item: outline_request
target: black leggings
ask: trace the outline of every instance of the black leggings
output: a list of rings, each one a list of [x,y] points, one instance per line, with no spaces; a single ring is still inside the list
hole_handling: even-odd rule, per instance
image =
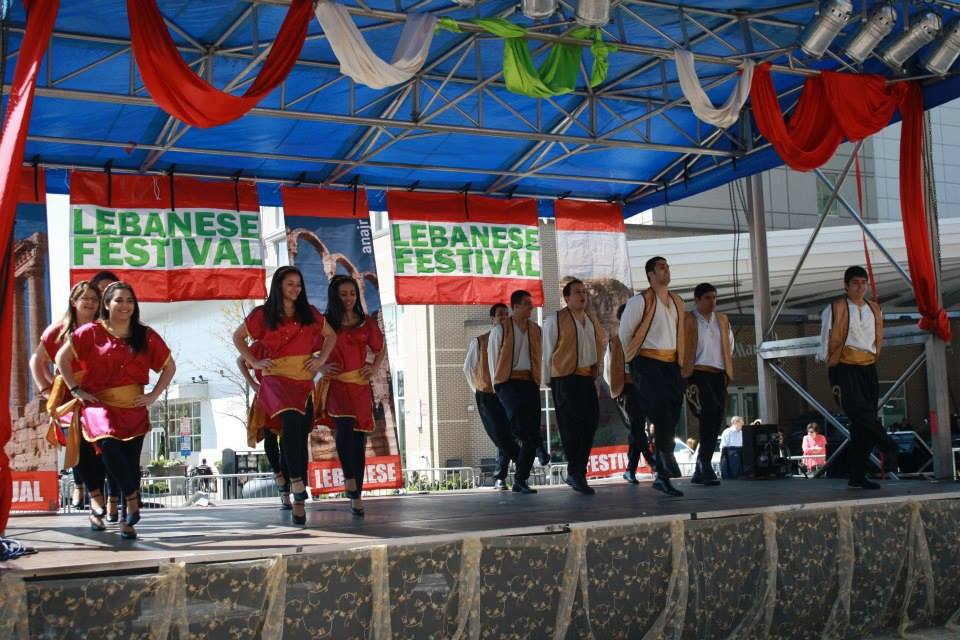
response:
[[[271,429],[263,428],[264,440],[264,450],[272,471],[276,474],[283,474],[285,484],[289,482],[290,477],[285,458],[281,453],[281,447],[279,438]]]
[[[101,450],[101,455],[97,455],[93,445],[85,441],[81,442],[80,461],[81,473],[87,482],[88,490],[92,492],[102,490],[106,476],[111,476],[116,480],[119,491],[124,497],[138,492],[140,487],[140,458],[144,437],[140,436],[125,442],[114,438],[103,438],[97,442]]]
[[[336,428],[335,433],[336,448],[343,472],[346,480],[355,479],[357,490],[361,492],[365,469],[365,452],[366,434],[355,429],[356,421],[352,418],[342,418],[334,418]]]
[[[282,460],[285,460],[289,473],[287,480],[300,479],[307,485],[308,438],[313,422],[313,405],[311,399],[307,404],[305,414],[291,409],[280,414],[282,427],[282,435],[280,443],[282,454]]]

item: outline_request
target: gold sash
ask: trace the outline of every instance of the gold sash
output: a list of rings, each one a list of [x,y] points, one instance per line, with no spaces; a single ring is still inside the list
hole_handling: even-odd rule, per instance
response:
[[[593,371],[591,365],[586,367],[580,367],[575,369],[574,374],[578,376],[593,377]]]
[[[79,450],[81,438],[80,410],[83,406],[79,399],[71,397],[62,376],[58,375],[55,379],[47,403],[47,409],[50,419],[46,439],[54,446],[59,448],[60,444],[56,436],[56,429],[60,428],[60,419],[72,411],[72,416],[65,448],[64,469],[76,466],[79,460]],[[131,384],[106,389],[96,393],[99,403],[120,408],[136,408],[135,400],[145,391],[143,385]],[[82,379],[82,371],[74,375],[78,385]]]
[[[669,349],[640,349],[637,355],[664,362],[671,363],[677,362],[677,351]]]
[[[877,361],[875,354],[848,346],[844,346],[841,351],[839,362],[845,364],[864,366],[873,364]]]
[[[369,384],[369,379],[362,376],[361,369],[357,369],[330,376],[324,375],[316,385],[314,393],[314,405],[315,419],[319,421],[328,419],[326,405],[331,383],[335,380],[344,383],[349,384],[364,385]]]
[[[693,370],[698,371],[710,373],[725,373],[725,370],[714,367],[707,365],[694,365]]]
[[[524,370],[520,371],[512,371],[510,374],[509,379],[512,380],[533,381],[533,375],[531,370]]]
[[[313,380],[315,374],[306,369],[305,365],[309,356],[297,355],[272,358],[273,366],[262,371],[262,376],[278,376],[296,380]]]

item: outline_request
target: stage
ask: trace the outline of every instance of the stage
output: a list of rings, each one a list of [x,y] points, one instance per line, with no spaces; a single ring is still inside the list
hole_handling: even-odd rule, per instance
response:
[[[495,637],[622,638],[670,636],[693,639],[749,637],[852,637],[914,621],[941,627],[960,610],[960,484],[886,481],[881,491],[848,490],[845,480],[740,480],[707,489],[677,480],[686,497],[670,499],[650,489],[649,481],[633,487],[620,480],[596,482],[597,495],[585,497],[564,487],[545,487],[532,497],[489,489],[366,499],[366,519],[353,519],[344,500],[308,502],[308,527],[294,527],[275,501],[230,506],[145,510],[137,541],[121,541],[116,524],[101,534],[88,530],[86,514],[12,517],[7,535],[41,551],[3,565],[6,594],[0,630],[29,611],[30,637],[67,625],[104,627],[124,638],[174,629],[206,637],[273,637],[283,627],[283,637],[458,637]]]

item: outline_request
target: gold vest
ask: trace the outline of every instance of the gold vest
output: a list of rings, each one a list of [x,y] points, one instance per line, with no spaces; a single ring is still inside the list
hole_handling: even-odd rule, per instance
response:
[[[657,302],[655,293],[651,287],[642,292],[645,306],[641,321],[630,340],[625,350],[625,357],[628,362],[632,361],[637,355],[641,355],[641,347],[646,338],[654,316]],[[685,357],[686,343],[684,334],[686,314],[683,300],[676,294],[668,291],[677,311],[677,328],[676,351],[671,351],[667,353],[654,352],[653,350],[644,350],[644,356],[665,361],[683,363]]]
[[[561,309],[556,313],[557,323],[557,339],[552,356],[551,369],[551,378],[573,375],[578,370],[578,356],[579,348],[576,321],[572,312],[568,309]],[[603,331],[599,322],[593,314],[587,311],[586,315],[589,322],[593,324],[596,351],[598,359],[596,363],[590,367],[590,375],[596,377],[599,371],[600,362],[603,352]]]
[[[618,398],[622,393],[626,382],[632,383],[632,378],[625,371],[625,365],[626,363],[623,348],[618,335],[615,332],[610,338],[608,345],[611,352],[610,367],[609,375],[610,379],[609,385],[612,399]]]
[[[682,366],[682,376],[686,378],[690,377],[696,367],[695,363],[699,340],[698,321],[696,314],[688,313],[685,319],[685,356]],[[714,315],[716,316],[720,332],[721,347],[724,363],[724,370],[728,384],[733,378],[733,362],[730,350],[729,331],[730,327],[728,317],[724,314],[715,311]],[[710,366],[704,369],[712,369]]]
[[[827,366],[831,367],[840,363],[862,365],[874,364],[879,356],[883,339],[883,323],[881,307],[876,302],[869,300],[864,301],[871,307],[875,321],[875,354],[854,349],[845,346],[849,330],[849,319],[848,297],[842,297],[832,302],[832,324],[829,336]]]
[[[485,393],[494,393],[493,387],[490,375],[488,359],[488,345],[490,332],[481,335],[476,338],[478,344],[479,358],[471,373],[471,378],[474,388],[478,391]]]
[[[503,325],[503,337],[496,364],[493,380],[494,385],[501,384],[508,380],[513,372],[514,350],[514,323],[511,318]],[[541,378],[541,329],[535,322],[527,320],[527,330],[529,350],[533,380],[539,385]]]

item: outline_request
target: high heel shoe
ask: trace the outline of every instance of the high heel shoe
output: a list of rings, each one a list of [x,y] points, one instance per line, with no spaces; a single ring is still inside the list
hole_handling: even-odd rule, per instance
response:
[[[91,512],[88,516],[91,531],[105,531],[106,527],[103,521],[102,516],[97,516],[95,513]]]
[[[90,499],[89,508],[92,515],[101,520],[106,515],[106,511],[105,507],[97,507],[94,501],[99,502],[102,500],[102,492],[90,492]]]
[[[308,494],[306,490],[292,493],[294,503],[291,510],[297,507],[301,507],[305,509],[305,504]],[[304,515],[297,515],[296,513],[292,513],[291,515],[293,523],[297,525],[306,525],[306,514],[304,510]]]
[[[76,510],[81,510],[84,506],[84,494],[82,486],[76,486],[71,500],[71,507]]]
[[[138,491],[131,496],[125,497],[126,509],[126,513],[125,522],[128,526],[132,527],[140,521],[140,496]],[[131,502],[137,506],[136,512],[132,510],[129,506]]]
[[[119,511],[119,496],[108,496],[107,515],[106,520],[110,523],[116,523],[120,520]]]
[[[131,524],[124,523],[121,527],[120,535],[122,539],[129,540],[134,540],[138,538],[137,533]]]
[[[279,486],[279,489],[281,504],[280,510],[292,510],[292,506],[290,502],[290,487],[288,483],[283,485]]]

